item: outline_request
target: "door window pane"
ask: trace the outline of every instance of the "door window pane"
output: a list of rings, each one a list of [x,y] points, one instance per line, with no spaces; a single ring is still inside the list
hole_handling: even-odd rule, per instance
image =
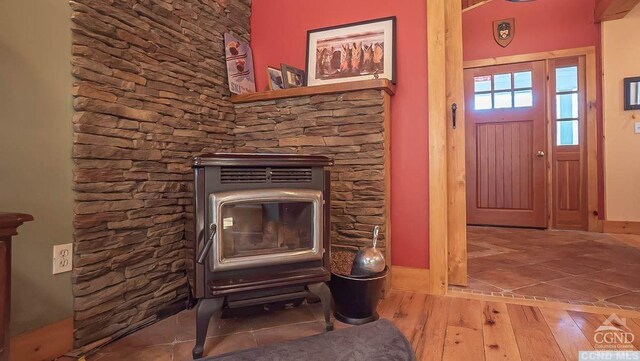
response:
[[[509,90],[512,88],[511,81],[511,75],[512,74],[509,73],[505,74],[498,74],[494,75],[494,90]]]
[[[491,76],[481,76],[479,77],[475,77],[474,80],[474,92],[478,92],[491,91]]]
[[[518,90],[514,92],[514,106],[517,107],[529,107],[533,106],[533,91],[531,90]]]
[[[568,121],[558,121],[556,129],[557,137],[557,146],[570,145],[578,145],[579,141],[578,120],[572,120]]]
[[[492,98],[491,93],[484,93],[482,94],[475,94],[475,104],[474,106],[475,110],[483,110],[492,109]]]
[[[571,67],[557,68],[556,71],[556,92],[563,92],[578,91],[578,70],[576,65]]]
[[[532,86],[532,73],[531,71],[528,71],[524,72],[518,72],[514,73],[514,88],[531,88]]]
[[[498,92],[494,93],[494,107],[495,109],[506,108],[511,108],[512,106],[512,94],[509,90],[508,92]]]
[[[567,119],[578,118],[578,93],[571,93],[569,94],[564,94],[556,95],[557,110],[556,117],[558,119]]]

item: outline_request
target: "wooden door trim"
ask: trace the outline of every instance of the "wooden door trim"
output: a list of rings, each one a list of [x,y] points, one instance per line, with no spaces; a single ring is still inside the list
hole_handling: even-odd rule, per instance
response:
[[[585,56],[586,96],[586,153],[587,175],[587,204],[588,230],[592,232],[602,232],[603,224],[598,215],[598,173],[597,169],[598,149],[597,114],[597,83],[596,50],[594,46],[586,47],[516,55],[483,59],[468,61],[464,62],[464,69],[525,62],[548,60],[560,58]]]
[[[598,170],[597,166],[598,162],[598,141],[599,137],[597,127],[597,111],[598,107],[597,94],[597,75],[596,54],[595,47],[590,47],[591,51],[585,54],[586,67],[585,71],[586,81],[586,143],[587,147],[586,151],[587,171],[587,212],[588,230],[591,232],[602,232],[603,228],[603,223],[598,214]]]
[[[448,118],[446,81],[455,75],[450,72],[430,71],[429,76],[428,98],[429,164],[429,294],[446,294],[448,286],[448,236],[451,231],[448,227],[449,199],[449,191],[455,193],[450,197],[456,197],[457,187],[450,186],[449,181],[441,174],[448,174],[448,147],[464,147],[464,143],[446,144]],[[587,140],[587,163],[588,185],[587,189],[588,223],[590,231],[602,231],[602,221],[598,219],[597,211],[598,201],[597,164],[597,92],[596,49],[592,46],[587,47],[483,59],[463,62],[463,69],[478,67],[543,60],[574,56],[586,56]],[[446,25],[451,29],[461,29],[462,25],[456,16],[447,15],[445,0],[426,0],[428,17],[427,28],[428,53],[427,64],[429,69],[446,69],[446,57],[448,49],[445,44]],[[455,232],[466,232],[466,227],[460,227]],[[462,48],[462,42],[450,46]]]
[[[429,177],[428,189],[429,217],[429,288],[431,294],[446,294],[448,286],[448,198],[447,194],[448,186],[447,178],[443,175],[447,174],[447,136],[448,114],[446,106],[447,99],[446,92],[446,78],[445,74],[446,64],[445,29],[446,22],[445,15],[445,0],[426,0],[428,17],[427,26],[427,36],[428,50],[427,65],[430,70],[428,77],[428,101]]]
[[[480,59],[476,60],[464,61],[464,69],[490,66],[511,64],[516,63],[538,61],[558,58],[593,55],[595,60],[596,49],[593,45],[589,47],[575,48],[550,51],[533,53],[521,54],[508,56]]]
[[[448,114],[446,130],[447,134],[447,152],[448,222],[448,262],[447,266],[448,283],[463,286],[467,286],[467,237],[466,226],[467,222],[466,197],[465,151],[466,125],[464,86],[462,14],[462,1],[446,1],[445,16],[446,22],[445,26],[446,90],[446,102]],[[453,118],[451,107],[454,102],[457,106],[456,115],[456,128],[452,127]]]

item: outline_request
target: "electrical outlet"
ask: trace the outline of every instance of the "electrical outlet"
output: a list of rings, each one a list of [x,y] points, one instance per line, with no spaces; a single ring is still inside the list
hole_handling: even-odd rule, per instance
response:
[[[67,243],[69,244],[55,245],[53,247],[53,274],[57,274],[65,272],[68,272],[72,270],[72,243]]]
[[[636,122],[635,125],[635,134],[640,134],[640,122]]]

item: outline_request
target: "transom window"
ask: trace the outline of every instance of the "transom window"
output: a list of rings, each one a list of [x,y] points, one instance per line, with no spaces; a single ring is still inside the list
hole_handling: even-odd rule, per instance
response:
[[[579,145],[579,110],[578,69],[577,65],[569,67],[564,67],[556,68],[556,122],[557,146]]]
[[[524,72],[519,72],[480,76],[474,78],[474,109],[479,110],[502,109],[512,108],[533,107],[532,71],[526,71]]]

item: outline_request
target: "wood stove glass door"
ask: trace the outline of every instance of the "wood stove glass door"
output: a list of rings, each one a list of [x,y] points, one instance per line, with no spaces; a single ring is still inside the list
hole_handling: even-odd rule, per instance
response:
[[[318,191],[304,190],[280,190],[268,189],[218,193],[211,196],[212,218],[216,223],[218,231],[214,245],[213,270],[259,267],[266,265],[281,264],[322,259],[322,193]]]

